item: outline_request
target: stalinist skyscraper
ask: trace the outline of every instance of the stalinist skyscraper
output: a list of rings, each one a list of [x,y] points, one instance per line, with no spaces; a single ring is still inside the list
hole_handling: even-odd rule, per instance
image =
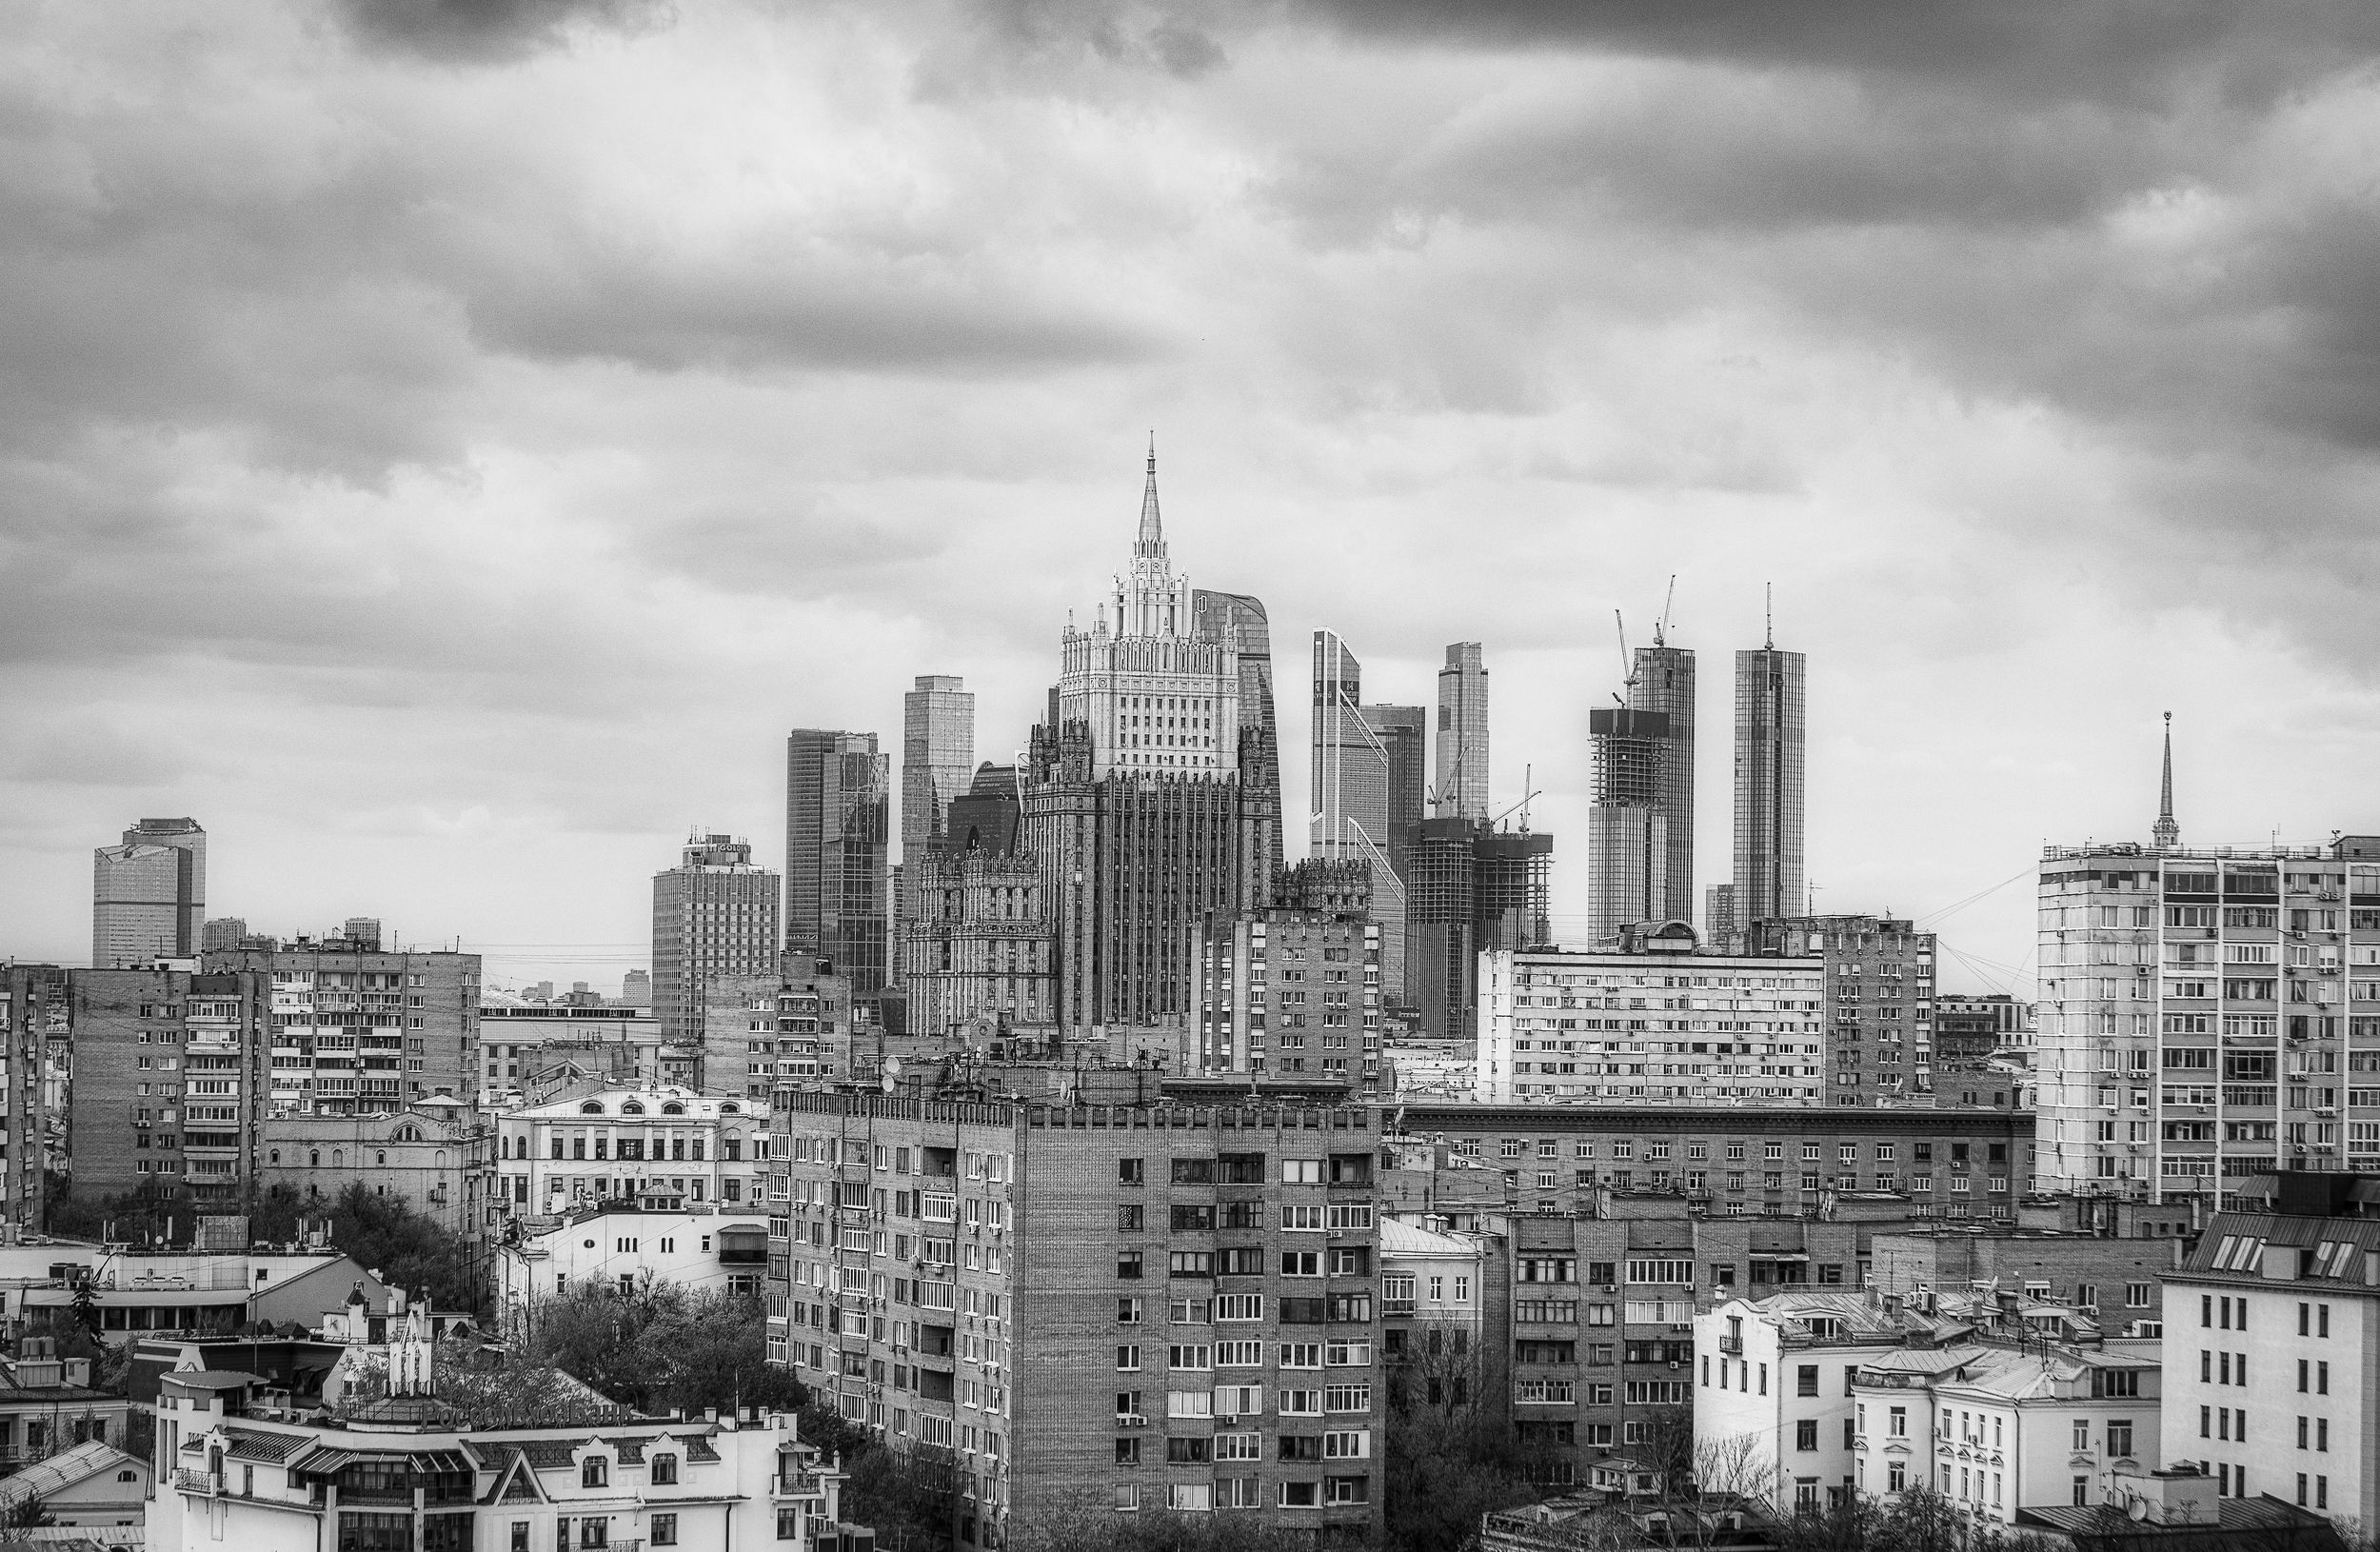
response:
[[[1086,630],[1070,622],[1061,638],[1061,669],[1044,723],[1034,730],[1022,794],[1026,844],[1041,859],[1059,922],[1058,1021],[1069,1035],[1110,1025],[1144,1025],[1191,1011],[1189,928],[1208,909],[1240,909],[1261,902],[1269,886],[1264,798],[1242,782],[1242,684],[1237,635],[1214,639],[1200,633],[1189,578],[1172,567],[1160,522],[1153,444],[1130,565]]]

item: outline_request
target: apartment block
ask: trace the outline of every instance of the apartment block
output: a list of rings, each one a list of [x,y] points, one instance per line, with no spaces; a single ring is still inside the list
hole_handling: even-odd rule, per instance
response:
[[[482,987],[480,956],[458,951],[382,951],[373,941],[299,938],[283,946],[240,946],[202,956],[205,971],[260,976],[270,989],[268,1103],[274,1109],[355,1114],[398,1108],[444,1093],[470,1104],[480,1086],[479,1013]]]
[[[85,1195],[188,1193],[204,1202],[238,1203],[253,1188],[261,1160],[260,1125],[268,1108],[266,1058],[274,996],[271,979],[256,970],[194,973],[186,967],[70,971],[68,980],[68,1018],[73,1035],[74,1071],[67,1138],[74,1184]]]
[[[2033,1117],[1994,1108],[1873,1109],[1728,1106],[1611,1106],[1412,1103],[1403,1107],[1407,1132],[1442,1137],[1453,1158],[1502,1170],[1507,1202],[1517,1211],[1565,1215],[1595,1204],[1600,1192],[1650,1192],[1724,1217],[1816,1217],[1832,1204],[1844,1212],[1863,1194],[1906,1200],[1910,1216],[1956,1220],[2013,1220],[2012,1203],[2032,1190]]]
[[[2367,1177],[2335,1172],[2290,1172],[2239,1185],[2242,1209],[2214,1216],[2183,1267],[2168,1276],[2164,1440],[2168,1458],[2197,1461],[2225,1499],[2271,1495],[2352,1527],[2372,1524],[2380,1511],[2380,1432],[2370,1403],[2380,1338],[2380,1193]]]
[[[1690,925],[1673,922],[1626,940],[1624,948],[1607,952],[1489,950],[1481,955],[1477,1099],[1485,1104],[1526,1101],[1621,1104],[1736,1101],[1818,1105],[1825,1092],[1822,1058],[1827,964],[1821,952],[1793,957],[1706,954]]]
[[[2243,1182],[2280,1169],[2380,1169],[2380,837],[2344,836],[2324,846],[2152,850],[2130,844],[2049,848],[2041,863],[2036,1081],[2045,1183],[2057,1189],[2229,1204]]]
[[[1375,1213],[1379,1141],[1368,1109],[1257,1104],[1122,1106],[950,1103],[783,1089],[775,1096],[769,1347],[847,1417],[878,1430],[920,1470],[945,1471],[961,1495],[960,1544],[998,1544],[1007,1516],[1034,1505],[1087,1499],[1121,1516],[1164,1509],[1360,1536],[1378,1529],[1383,1395],[1377,1380],[1379,1253]]]
[[[1367,1093],[1389,1084],[1381,1064],[1381,946],[1388,930],[1363,913],[1286,907],[1208,916],[1193,931],[1192,961],[1197,978],[1197,1030],[1201,1070],[1337,1080]],[[1351,860],[1337,866],[1365,867]]]
[[[1743,947],[1753,953],[1823,961],[1826,1005],[1823,1021],[1825,1102],[1840,1105],[1864,1105],[1919,1098],[1934,1092],[1935,935],[1914,930],[1910,921],[1866,914],[1780,917],[1754,923],[1741,936]]]
[[[506,1112],[497,1119],[497,1200],[512,1217],[536,1218],[614,1202],[744,1204],[756,1200],[766,1130],[767,1106],[741,1099],[713,1097],[680,1088],[608,1088]]]
[[[853,1048],[856,1008],[850,978],[815,968],[828,962],[798,953],[787,953],[779,973],[765,976],[713,977],[704,987],[701,1055],[693,1086],[712,1095],[740,1094],[764,1112],[776,1084],[786,1082],[813,1083],[849,1080],[866,1064]]]
[[[72,1018],[69,972],[58,965],[10,965],[0,968],[0,1216],[25,1232],[38,1233],[44,1225],[46,1207],[46,1165],[64,1153],[70,1089],[51,1079],[51,1042],[64,1046],[70,1064]]]
[[[624,1083],[664,1081],[672,1076],[665,1065],[660,1024],[650,1007],[618,1004],[530,1003],[483,1003],[479,1009],[479,1104],[492,1107],[510,1092],[535,1092],[539,1079],[569,1069]]]

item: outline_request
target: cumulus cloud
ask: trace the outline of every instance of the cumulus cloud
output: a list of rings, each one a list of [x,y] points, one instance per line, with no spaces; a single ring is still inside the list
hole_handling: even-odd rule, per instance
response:
[[[82,937],[89,851],[143,807],[201,813],[215,833],[216,906],[288,928],[374,908],[421,931],[635,953],[645,884],[685,825],[744,830],[772,852],[779,740],[796,723],[874,727],[891,741],[909,675],[961,671],[982,697],[981,752],[1004,756],[1036,715],[1061,621],[1097,606],[1138,511],[1140,438],[1157,425],[1176,557],[1197,583],[1262,596],[1286,666],[1317,625],[1347,632],[1381,699],[1427,701],[1442,642],[1485,638],[1497,675],[1498,790],[1530,769],[1564,857],[1583,855],[1584,714],[1616,681],[1613,607],[1641,624],[1681,572],[1676,637],[1706,651],[1707,725],[1725,726],[1726,651],[1755,634],[1763,583],[1776,583],[1781,634],[1814,653],[1813,868],[1827,905],[1928,909],[2018,872],[2041,838],[2137,831],[2155,710],[2174,704],[2208,762],[2189,782],[2192,833],[2353,826],[2380,649],[2367,627],[2380,367],[2369,175],[2380,124],[2367,8],[2080,5],[2028,14],[1935,5],[1252,3],[727,6],[349,0],[326,26],[268,5],[146,27],[55,8],[0,50],[0,718],[42,732],[0,775],[0,949],[71,955]],[[1962,915],[1982,958],[2013,966],[2027,951],[2021,898]],[[1706,756],[1704,876],[1724,872],[1726,761]],[[344,895],[313,883],[324,845],[366,869]],[[1556,870],[1565,916],[1586,894],[1577,861]]]

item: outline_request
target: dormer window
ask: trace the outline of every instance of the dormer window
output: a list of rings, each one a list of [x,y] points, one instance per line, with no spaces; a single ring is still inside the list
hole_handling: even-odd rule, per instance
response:
[[[586,1459],[582,1465],[582,1488],[600,1488],[607,1485],[607,1461],[598,1456]]]
[[[632,1100],[624,1103],[622,1109],[623,1115],[641,1115],[645,1113],[645,1108],[641,1102]]]
[[[605,1113],[603,1105],[600,1102],[590,1101],[581,1104],[581,1114],[599,1115]]]
[[[656,1485],[675,1484],[678,1481],[678,1463],[676,1456],[664,1453],[653,1456],[650,1462],[650,1482]]]

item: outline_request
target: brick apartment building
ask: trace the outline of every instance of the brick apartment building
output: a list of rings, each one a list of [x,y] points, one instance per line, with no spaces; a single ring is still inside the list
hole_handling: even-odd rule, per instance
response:
[[[1380,1327],[1376,1205],[1381,1141],[1367,1108],[1262,1104],[1113,1106],[940,1102],[784,1089],[774,1097],[769,1353],[923,1468],[947,1468],[959,1492],[959,1545],[1000,1545],[1010,1517],[1079,1502],[1113,1511],[1213,1511],[1359,1538],[1378,1528],[1384,1396],[1375,1364]]]

